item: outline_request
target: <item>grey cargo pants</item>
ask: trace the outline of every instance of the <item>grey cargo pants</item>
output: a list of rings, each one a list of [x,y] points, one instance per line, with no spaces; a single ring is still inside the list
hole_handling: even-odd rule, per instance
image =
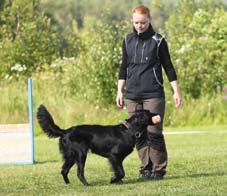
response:
[[[163,98],[152,98],[148,99],[141,99],[137,100],[127,99],[126,102],[126,106],[129,116],[132,116],[135,112],[137,110],[142,109],[146,109],[161,116],[162,122],[152,126],[148,126],[147,131],[143,137],[142,136],[138,142],[137,141],[136,147],[138,151],[139,158],[141,161],[141,169],[145,169],[152,170],[152,172],[159,172],[163,174],[163,176],[166,172],[167,160],[167,152],[164,137],[162,132],[163,130],[163,122],[165,110],[165,99]]]

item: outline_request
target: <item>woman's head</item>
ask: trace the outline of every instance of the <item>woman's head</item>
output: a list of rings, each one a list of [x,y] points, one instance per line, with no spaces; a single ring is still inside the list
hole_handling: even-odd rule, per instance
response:
[[[148,28],[151,21],[150,10],[146,7],[142,5],[137,5],[139,6],[134,7],[132,11],[132,19],[133,25],[135,29],[138,33],[142,33],[146,31]]]

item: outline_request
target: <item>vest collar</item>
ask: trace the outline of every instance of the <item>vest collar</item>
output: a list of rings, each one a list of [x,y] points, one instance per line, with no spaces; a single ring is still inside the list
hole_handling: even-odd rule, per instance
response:
[[[133,26],[133,33],[139,37],[137,38],[143,39],[141,40],[145,40],[151,38],[155,33],[151,24],[150,23],[148,28],[145,32],[138,34],[138,33]]]

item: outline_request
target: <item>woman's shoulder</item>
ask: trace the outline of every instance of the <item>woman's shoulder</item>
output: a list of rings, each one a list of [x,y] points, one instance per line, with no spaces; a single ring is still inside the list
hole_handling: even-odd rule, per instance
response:
[[[164,36],[157,32],[156,31],[152,37],[156,42],[160,43],[164,37]]]
[[[136,35],[134,35],[136,34],[132,32],[132,33],[127,34],[124,39],[124,43],[125,41],[126,43],[133,39]]]
[[[128,34],[124,37],[126,38],[130,38],[136,35],[135,34],[134,32],[133,32]]]

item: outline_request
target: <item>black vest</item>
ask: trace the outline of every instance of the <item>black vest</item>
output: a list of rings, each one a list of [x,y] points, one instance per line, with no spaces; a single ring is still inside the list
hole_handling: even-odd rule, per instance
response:
[[[146,39],[142,39],[135,33],[133,33],[128,35],[125,39],[125,43],[127,55],[127,68],[126,91],[126,98],[131,99],[138,99],[155,98],[164,97],[162,70],[160,60],[158,54],[159,43],[160,44],[163,37],[159,33],[155,33]]]

